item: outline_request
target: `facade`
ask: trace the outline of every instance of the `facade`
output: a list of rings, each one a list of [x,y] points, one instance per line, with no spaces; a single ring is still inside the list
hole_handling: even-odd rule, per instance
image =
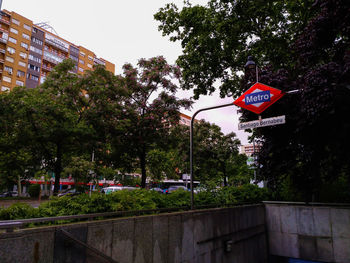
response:
[[[254,155],[254,153],[258,153],[260,150],[262,146],[262,145],[256,143],[255,145],[253,144],[242,145],[240,149],[240,153],[243,154],[248,155],[246,156],[250,157]]]
[[[94,65],[101,64],[105,66],[108,71],[114,73],[115,69],[115,65],[107,60],[98,57],[91,51],[81,46],[73,44],[35,24],[30,20],[14,12],[4,10],[0,12],[0,67],[1,91],[9,91],[18,86],[25,86],[29,88],[34,88],[43,82],[54,66],[66,59],[71,58],[76,64],[73,71],[78,74],[83,74],[87,70],[92,70]]]

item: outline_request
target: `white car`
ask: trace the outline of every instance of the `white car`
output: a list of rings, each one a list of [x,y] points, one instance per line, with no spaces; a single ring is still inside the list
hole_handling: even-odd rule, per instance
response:
[[[101,192],[107,194],[111,194],[113,192],[123,190],[123,187],[119,186],[109,186],[111,187],[107,187],[103,188]]]

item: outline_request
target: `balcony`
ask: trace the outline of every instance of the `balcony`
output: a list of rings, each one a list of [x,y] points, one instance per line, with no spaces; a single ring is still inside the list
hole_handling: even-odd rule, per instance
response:
[[[94,58],[94,64],[96,65],[97,64],[104,65],[105,67],[105,62],[103,60],[96,58]]]
[[[5,19],[4,17],[0,15],[0,22],[6,24],[6,25],[10,25],[10,21]]]
[[[52,68],[47,66],[48,65],[43,64],[42,67],[42,69],[48,71],[52,71]]]
[[[0,31],[7,34],[9,33],[7,30],[1,27],[0,26]]]
[[[1,38],[0,39],[0,43],[4,43],[7,44],[7,39]]]
[[[49,39],[45,39],[45,43],[48,44],[49,44],[67,53],[68,53],[68,48],[65,47]]]
[[[5,63],[4,59],[0,59],[0,63],[3,64]]]
[[[0,53],[6,54],[4,53],[6,52],[5,49],[1,49],[0,47]]]

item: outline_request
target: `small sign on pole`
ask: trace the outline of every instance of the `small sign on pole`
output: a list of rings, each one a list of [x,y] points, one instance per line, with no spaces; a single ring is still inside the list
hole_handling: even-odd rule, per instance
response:
[[[285,122],[285,115],[281,115],[283,116],[274,117],[258,120],[241,123],[238,124],[238,130],[251,129],[261,127],[277,125],[284,124]]]

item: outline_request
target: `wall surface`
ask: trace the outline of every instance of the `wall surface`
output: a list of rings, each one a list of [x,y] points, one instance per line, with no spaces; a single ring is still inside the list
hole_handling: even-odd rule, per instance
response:
[[[275,203],[265,202],[269,249],[271,255],[305,259],[325,262],[350,263],[350,207],[342,206],[318,205],[316,206],[292,203]]]
[[[13,233],[0,233],[0,262],[95,262],[109,262],[92,250],[68,239],[59,229],[63,229],[82,242],[121,263],[126,262],[196,262],[200,263],[213,262],[235,262],[240,263],[267,262],[267,249],[265,229],[265,210],[263,205],[248,205],[236,207],[216,209],[200,210],[167,214],[126,218],[68,225],[63,227],[49,227],[17,231]]]

